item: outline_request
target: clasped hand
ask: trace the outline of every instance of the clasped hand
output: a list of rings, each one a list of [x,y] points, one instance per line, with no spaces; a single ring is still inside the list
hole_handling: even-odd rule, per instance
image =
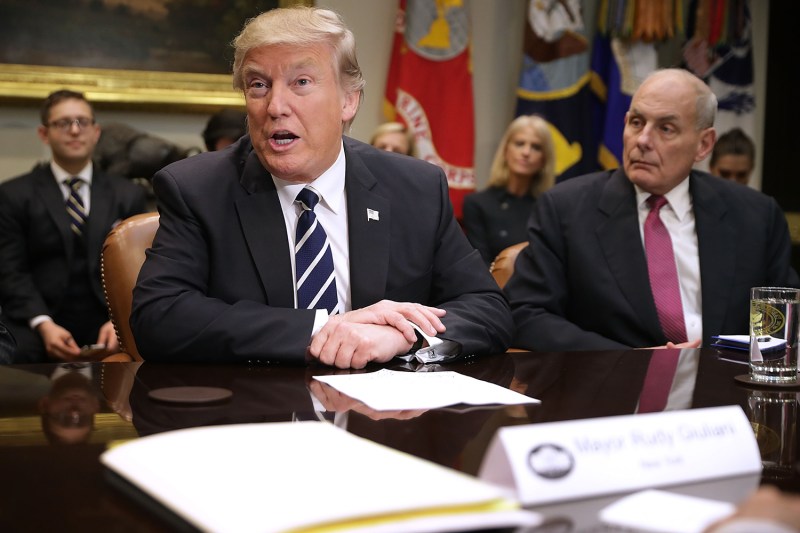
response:
[[[81,349],[73,338],[71,332],[50,319],[38,325],[37,330],[42,339],[46,351],[50,358],[57,360],[71,361],[81,359],[82,355]],[[95,354],[95,358],[99,359],[106,355],[115,353],[119,350],[119,346],[113,323],[109,320],[100,327],[96,344],[103,344],[107,348],[103,354]]]
[[[342,368],[363,368],[369,362],[387,362],[396,355],[406,353],[416,341],[416,332],[410,322],[414,323],[428,335],[435,336],[446,331],[441,319],[446,312],[441,309],[414,303],[383,300],[375,304],[340,315],[331,316],[328,321],[312,339],[308,351],[310,356],[325,364]]]

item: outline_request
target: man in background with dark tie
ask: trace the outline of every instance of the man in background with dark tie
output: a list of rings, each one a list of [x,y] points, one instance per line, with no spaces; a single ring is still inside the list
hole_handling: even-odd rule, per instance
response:
[[[104,239],[113,226],[123,219],[145,211],[145,194],[142,188],[124,179],[106,175],[92,165],[92,155],[100,134],[91,105],[80,92],[60,90],[48,95],[42,106],[38,137],[51,148],[52,160],[49,164],[38,165],[29,173],[0,184],[0,316],[17,340],[15,362],[43,362],[49,359],[71,360],[81,355],[81,347],[92,344],[104,344],[108,354],[117,351],[118,344],[107,310],[101,282],[100,253]]]
[[[635,93],[625,118],[623,168],[567,180],[537,200],[529,226],[529,246],[519,254],[514,274],[506,287],[516,325],[514,347],[541,350],[603,350],[664,346],[693,347],[710,344],[712,335],[749,333],[749,288],[756,286],[797,286],[798,277],[790,265],[790,239],[783,212],[771,197],[691,168],[710,154],[715,142],[716,98],[704,82],[683,69],[665,69],[649,75]]]
[[[365,83],[356,58],[354,37],[337,14],[329,10],[299,7],[271,10],[249,21],[234,42],[233,84],[244,93],[250,133],[224,150],[200,154],[164,168],[153,178],[161,224],[140,273],[134,293],[131,326],[140,352],[146,360],[195,361],[316,361],[342,368],[359,368],[428,346],[439,356],[504,352],[513,328],[507,301],[454,219],[444,174],[439,167],[410,157],[386,152],[343,136],[357,113]]]

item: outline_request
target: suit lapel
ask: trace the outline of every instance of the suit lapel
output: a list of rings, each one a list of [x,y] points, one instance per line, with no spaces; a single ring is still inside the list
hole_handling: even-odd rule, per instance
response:
[[[729,289],[732,285],[737,262],[736,247],[736,230],[733,224],[725,223],[728,209],[724,200],[719,197],[706,181],[699,177],[696,173],[691,173],[690,190],[692,197],[698,243],[702,299],[703,333],[704,338],[720,333],[725,320],[725,313],[728,308]]]
[[[73,252],[72,232],[70,228],[69,218],[66,212],[65,200],[60,187],[56,182],[51,170],[49,166],[42,166],[35,175],[35,187],[51,218],[59,231],[66,255],[67,263],[71,263]]]
[[[252,151],[245,163],[241,180],[241,184],[249,194],[237,200],[235,204],[247,246],[266,292],[269,304],[279,307],[294,307],[293,274],[291,270],[290,250],[288,243],[285,223],[274,182]]]
[[[390,252],[391,211],[389,200],[376,192],[378,182],[366,166],[360,156],[350,149],[345,138],[346,170],[345,184],[348,214],[351,301],[353,309],[364,307],[382,299],[386,290]]]
[[[617,283],[622,294],[633,310],[634,315],[654,338],[659,339],[663,337],[649,282],[648,271],[639,225],[635,196],[635,189],[621,170],[616,170],[603,188],[598,208],[604,221],[599,224],[596,231],[597,237],[610,271]]]

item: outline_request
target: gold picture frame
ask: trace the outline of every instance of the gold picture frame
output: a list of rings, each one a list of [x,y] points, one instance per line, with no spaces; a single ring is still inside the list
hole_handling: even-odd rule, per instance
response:
[[[38,103],[54,90],[65,88],[83,92],[90,101],[104,107],[114,107],[168,108],[187,111],[206,111],[223,107],[240,107],[244,105],[244,99],[241,93],[233,89],[231,74],[206,74],[200,73],[127,70],[100,68],[81,68],[16,64],[0,64],[0,103]],[[313,5],[313,0],[279,0],[279,7],[295,5]]]

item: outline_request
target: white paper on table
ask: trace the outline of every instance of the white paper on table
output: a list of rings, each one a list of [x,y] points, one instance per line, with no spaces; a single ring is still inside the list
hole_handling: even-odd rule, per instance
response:
[[[497,385],[451,371],[421,373],[396,371],[382,369],[373,373],[323,376],[313,376],[317,380],[323,382],[376,410],[406,410],[439,408],[459,404],[482,405],[489,404],[516,405],[530,403],[540,403],[540,401]]]
[[[625,497],[608,506],[600,511],[600,519],[604,524],[639,531],[657,533],[701,533],[712,523],[730,515],[735,511],[735,506],[731,503],[657,490],[645,490]]]
[[[474,524],[488,528],[539,524],[542,518],[537,513],[523,511],[505,489],[481,481],[471,476],[388,448],[324,423],[300,422],[227,425],[177,430],[132,440],[102,453],[101,463],[201,531],[216,532],[258,533],[296,531],[354,531],[376,533],[463,531],[472,529]]]

